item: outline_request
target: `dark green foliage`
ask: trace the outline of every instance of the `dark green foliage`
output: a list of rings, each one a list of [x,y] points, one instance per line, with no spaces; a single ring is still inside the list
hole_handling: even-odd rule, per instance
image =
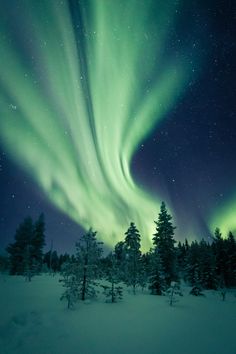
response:
[[[62,266],[61,274],[63,278],[58,281],[62,282],[63,286],[65,289],[60,299],[61,300],[66,300],[67,302],[67,308],[69,309],[73,308],[75,304],[78,300],[79,295],[78,292],[77,268],[76,264],[72,262],[71,262],[66,262],[68,263],[64,263],[63,268]]]
[[[199,269],[200,285],[205,289],[212,289],[216,290],[218,285],[218,280],[216,274],[216,268],[215,259],[210,245],[205,240],[201,240],[201,241],[199,245]]]
[[[162,295],[164,291],[165,287],[165,282],[164,277],[162,272],[162,268],[159,255],[157,250],[156,248],[150,252],[150,268],[149,275],[150,273],[149,280],[149,290],[151,290],[151,294],[154,295]]]
[[[102,289],[103,287],[103,292],[107,299],[109,301],[113,303],[118,301],[122,299],[122,291],[123,291],[122,287],[118,285],[121,279],[120,277],[118,263],[117,259],[113,253],[111,253],[106,257],[107,261],[107,266],[104,273],[104,277],[109,284],[110,285],[101,285]]]
[[[36,271],[39,272],[41,271],[43,260],[43,248],[45,244],[45,235],[44,237],[45,231],[45,225],[44,216],[42,213],[36,221],[34,227],[33,238],[31,244],[32,248],[31,251],[31,255],[35,264],[36,264]]]
[[[95,280],[98,277],[99,271],[98,267],[100,259],[102,253],[101,242],[98,242],[96,238],[96,233],[91,228],[86,234],[82,236],[80,240],[76,244],[76,256],[72,256],[69,261],[65,263],[62,267],[61,274],[63,278],[59,280],[61,281],[65,290],[61,296],[61,300],[66,299],[68,307],[69,308],[73,307],[76,302],[80,300],[84,301],[84,300],[95,297],[97,292],[96,289],[97,284]]]
[[[68,262],[69,260],[70,262],[70,258],[69,254],[65,253],[66,254],[61,254],[59,257],[59,271],[60,271],[63,265],[64,264]]]
[[[60,269],[59,257],[56,250],[54,250],[51,255],[51,267],[53,272],[55,273],[61,270]]]
[[[227,237],[226,244],[226,250],[228,258],[227,257],[227,262],[226,281],[226,285],[229,287],[236,287],[236,242],[232,232],[229,232],[228,239]]]
[[[40,273],[42,266],[42,255],[43,247],[45,243],[45,237],[44,233],[45,227],[43,214],[39,218],[34,224],[31,217],[27,217],[19,226],[16,231],[15,238],[15,242],[11,244],[7,247],[7,252],[9,253],[10,267],[10,274],[15,275],[25,275],[30,282],[32,275]]]
[[[227,274],[226,276],[227,269],[226,271],[227,265],[227,260],[226,244],[223,238],[219,228],[216,228],[215,231],[213,239],[212,247],[215,258],[216,266],[216,273],[221,283],[222,281],[226,283]]]
[[[146,288],[148,281],[149,277],[150,259],[148,255],[147,254],[143,254],[140,259],[140,268],[138,276],[138,283],[142,289],[142,291]]]
[[[32,218],[28,217],[20,224],[16,231],[15,238],[15,242],[11,244],[7,247],[7,252],[9,253],[10,265],[10,274],[13,275],[23,275],[25,272],[25,262],[27,258],[28,250],[29,247],[31,247],[31,242],[33,235],[33,225]]]
[[[187,260],[187,256],[189,249],[189,245],[187,239],[186,239],[184,243],[179,242],[177,246],[176,253],[176,258],[177,264],[176,264],[178,275],[179,273],[179,277],[185,280],[186,280],[186,270]]]
[[[180,276],[190,285],[205,289],[222,289],[236,286],[236,243],[233,234],[230,232],[227,239],[223,239],[219,229],[217,228],[214,235],[213,240],[211,244],[202,239],[200,242],[195,241],[191,243],[191,245],[179,243],[177,249],[177,260]]]
[[[191,289],[190,294],[190,295],[199,296],[204,296],[204,294],[200,291],[202,290],[201,287],[197,286],[195,286]]]
[[[216,272],[215,258],[213,254],[211,245],[203,240],[199,243],[195,241],[193,241],[187,253],[185,274],[185,278],[188,283],[192,286],[196,286],[201,288],[210,289],[217,289],[218,283]]]
[[[121,286],[117,286],[113,284],[115,283],[111,283],[111,286],[103,285],[100,286],[103,288],[103,293],[107,299],[107,302],[115,303],[116,302],[119,300],[122,300],[123,294],[123,289]]]
[[[119,270],[119,275],[121,280],[125,281],[126,273],[126,253],[125,244],[122,240],[115,245],[114,252],[114,257],[116,258],[117,262],[117,266]]]
[[[8,271],[9,269],[9,261],[7,257],[8,256],[0,255],[0,272],[4,273]]]
[[[232,287],[236,286],[236,243],[233,234],[230,232],[227,239],[223,239],[223,238],[219,229],[220,228],[216,228],[213,240],[212,247],[213,253],[215,258],[216,268],[216,273],[218,280],[219,287]]]
[[[236,242],[232,232],[229,232],[228,238],[225,240],[227,257],[226,265],[225,280],[225,285],[228,287],[236,287]]]
[[[126,276],[124,280],[125,282],[128,286],[132,286],[133,292],[135,295],[136,291],[136,286],[138,285],[139,279],[140,265],[141,253],[140,249],[141,245],[140,244],[140,240],[141,240],[139,232],[133,222],[131,222],[129,227],[125,234],[126,235],[124,243],[126,256],[125,261],[125,274]]]
[[[78,292],[81,300],[83,301],[88,298],[95,297],[96,295],[95,285],[97,285],[95,281],[99,275],[99,261],[102,253],[101,242],[98,242],[96,238],[96,233],[91,228],[76,244],[76,248],[77,278],[79,287]]]
[[[165,286],[169,287],[172,281],[177,280],[176,259],[176,251],[174,245],[176,241],[174,239],[174,231],[175,227],[172,224],[172,216],[168,213],[164,202],[162,202],[159,215],[157,221],[155,221],[156,227],[156,232],[153,238],[153,243],[159,257],[161,266],[161,270],[164,278]]]
[[[195,242],[192,242],[187,254],[186,261],[186,267],[185,271],[186,277],[186,281],[192,286],[200,286],[201,281],[200,270],[200,252],[199,245],[197,241],[193,241]]]
[[[70,260],[69,256],[66,257],[61,255],[60,258],[58,255],[56,250],[52,251],[51,250],[44,254],[44,256],[43,263],[47,265],[47,268],[50,273],[54,274],[61,271],[61,265],[66,262]]]

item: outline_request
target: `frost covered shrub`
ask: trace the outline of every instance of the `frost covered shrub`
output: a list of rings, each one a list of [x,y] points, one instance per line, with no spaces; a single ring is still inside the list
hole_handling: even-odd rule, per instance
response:
[[[180,286],[181,285],[177,282],[172,281],[170,286],[169,289],[167,289],[166,293],[169,297],[169,303],[171,307],[175,302],[179,301],[177,299],[177,296],[183,296]]]
[[[201,292],[201,288],[197,286],[195,286],[191,289],[190,294],[190,295],[199,296],[206,296]]]

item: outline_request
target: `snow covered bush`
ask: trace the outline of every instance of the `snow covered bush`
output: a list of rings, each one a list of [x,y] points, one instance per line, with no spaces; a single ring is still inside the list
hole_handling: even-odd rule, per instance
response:
[[[181,285],[177,282],[172,281],[170,285],[169,289],[167,289],[166,293],[169,297],[169,302],[170,306],[171,306],[178,301],[177,298],[177,296],[183,296],[180,286]]]

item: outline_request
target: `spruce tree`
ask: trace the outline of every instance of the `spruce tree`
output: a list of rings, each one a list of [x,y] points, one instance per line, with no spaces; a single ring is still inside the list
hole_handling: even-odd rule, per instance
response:
[[[106,259],[107,259],[105,271],[104,270],[105,280],[110,284],[108,285],[101,285],[102,289],[103,287],[103,292],[106,297],[107,301],[109,301],[113,303],[118,301],[122,299],[122,286],[118,285],[121,279],[120,278],[118,263],[116,258],[114,254],[110,253]]]
[[[61,273],[62,277],[59,281],[63,284],[63,286],[65,289],[61,296],[60,300],[66,300],[67,302],[67,308],[69,309],[73,308],[79,297],[78,288],[79,286],[77,276],[77,266],[76,262],[70,261],[67,262],[62,265]]]
[[[9,268],[9,261],[7,256],[5,255],[0,255],[0,271],[1,273],[5,273],[8,272]]]
[[[76,302],[80,300],[84,301],[86,299],[95,297],[97,292],[96,287],[97,285],[96,280],[98,276],[100,271],[98,268],[100,259],[102,252],[101,246],[102,242],[98,242],[96,238],[96,231],[93,231],[91,227],[88,232],[82,236],[76,244],[76,255],[74,256],[72,255],[68,261],[63,264],[61,272],[63,278],[58,281],[62,282],[65,289],[61,297],[61,300],[66,299],[67,301],[68,308],[73,307]]]
[[[187,256],[189,248],[189,245],[187,240],[186,238],[184,243],[179,242],[177,248],[176,252],[177,268],[178,275],[183,279],[186,280],[186,274]]]
[[[229,232],[228,237],[225,241],[226,245],[227,258],[226,267],[226,283],[227,287],[236,287],[236,242],[233,234],[231,233],[233,232]]]
[[[176,253],[174,245],[176,241],[174,239],[174,232],[175,228],[172,224],[172,217],[167,210],[164,202],[162,202],[159,215],[157,221],[155,221],[156,227],[156,232],[153,238],[153,243],[160,260],[161,268],[163,274],[165,285],[168,289],[172,281],[177,280],[176,261]]]
[[[129,227],[125,234],[126,235],[124,243],[125,247],[126,255],[126,273],[125,282],[128,286],[132,286],[133,292],[134,295],[136,292],[136,286],[138,285],[140,268],[140,261],[141,253],[140,249],[141,245],[140,244],[141,238],[138,230],[133,222],[131,222]]]
[[[124,241],[120,241],[115,245],[114,252],[114,257],[116,258],[117,264],[119,271],[120,280],[125,281],[126,269],[126,252],[125,245]]]
[[[195,242],[192,242],[189,248],[186,258],[186,270],[185,268],[186,279],[187,283],[192,286],[201,288],[201,284],[200,257],[200,250],[198,242],[194,241]]]
[[[76,254],[77,270],[78,292],[80,299],[83,301],[88,298],[95,297],[96,293],[95,287],[97,284],[95,280],[98,278],[99,272],[99,261],[102,253],[101,242],[98,242],[96,238],[96,231],[93,231],[91,227],[90,230],[84,235],[81,238],[76,244]]]
[[[217,288],[218,283],[216,273],[216,269],[215,260],[211,247],[205,240],[201,240],[200,244],[199,245],[199,271],[200,283],[203,289],[212,289],[216,290]]]
[[[49,274],[55,275],[55,273],[60,271],[61,265],[63,263],[70,260],[68,255],[66,258],[62,258],[65,257],[61,255],[60,258],[59,258],[56,250],[53,251],[51,250],[46,253],[45,253],[43,261],[47,266],[48,270],[51,273]]]
[[[59,257],[59,271],[61,271],[61,269],[64,263],[68,262],[70,259],[70,258],[69,254],[65,253],[63,255],[62,253]]]
[[[43,248],[45,241],[44,231],[45,227],[43,216],[42,214],[34,225],[32,218],[30,217],[25,218],[23,222],[19,226],[16,231],[15,238],[15,242],[11,244],[7,247],[7,251],[10,256],[10,274],[15,275],[25,275],[26,279],[30,281],[33,275],[37,274],[41,271],[43,258]]]
[[[150,268],[149,262],[149,258],[147,254],[143,254],[141,257],[140,262],[140,268],[138,276],[138,283],[141,287],[143,292],[146,287],[148,282],[149,273],[148,275],[149,266]]]
[[[228,260],[226,243],[222,236],[222,235],[219,228],[216,228],[215,231],[213,239],[212,247],[215,258],[216,266],[216,272],[220,286],[226,286],[227,280],[227,266]]]
[[[155,249],[150,251],[149,256],[150,254],[150,259],[149,284],[149,288],[151,292],[152,295],[162,295],[165,289],[164,282],[164,278],[161,265],[160,258],[156,247]]]
[[[32,248],[31,249],[31,256],[33,259],[34,264],[35,262],[35,270],[38,274],[41,270],[43,261],[43,248],[45,244],[45,227],[44,214],[41,214],[34,224],[34,230],[32,239],[31,244]]]
[[[59,271],[60,266],[59,265],[59,258],[56,250],[54,250],[50,256],[51,258],[51,270],[55,276],[55,273]]]
[[[33,222],[31,217],[27,217],[18,227],[16,231],[15,238],[15,242],[11,244],[7,247],[7,251],[10,255],[9,260],[10,258],[10,275],[26,275],[29,281],[31,279],[32,257],[31,258],[32,250],[32,241],[34,233],[34,227]]]

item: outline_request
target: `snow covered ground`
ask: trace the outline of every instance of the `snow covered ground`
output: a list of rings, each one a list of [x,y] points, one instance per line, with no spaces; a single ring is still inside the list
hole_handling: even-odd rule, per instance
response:
[[[134,296],[125,290],[123,301],[115,304],[105,303],[102,296],[90,303],[79,303],[74,310],[66,310],[66,304],[59,300],[62,290],[62,286],[58,281],[58,277],[43,276],[35,277],[31,283],[26,283],[22,277],[1,276],[0,281],[0,354],[7,354],[134,354],[236,354],[236,298],[233,292],[227,294],[224,303],[217,292],[205,291],[206,297],[195,297],[188,295],[189,288],[184,288],[184,296],[172,308],[168,305],[166,297],[154,296],[141,292]]]

